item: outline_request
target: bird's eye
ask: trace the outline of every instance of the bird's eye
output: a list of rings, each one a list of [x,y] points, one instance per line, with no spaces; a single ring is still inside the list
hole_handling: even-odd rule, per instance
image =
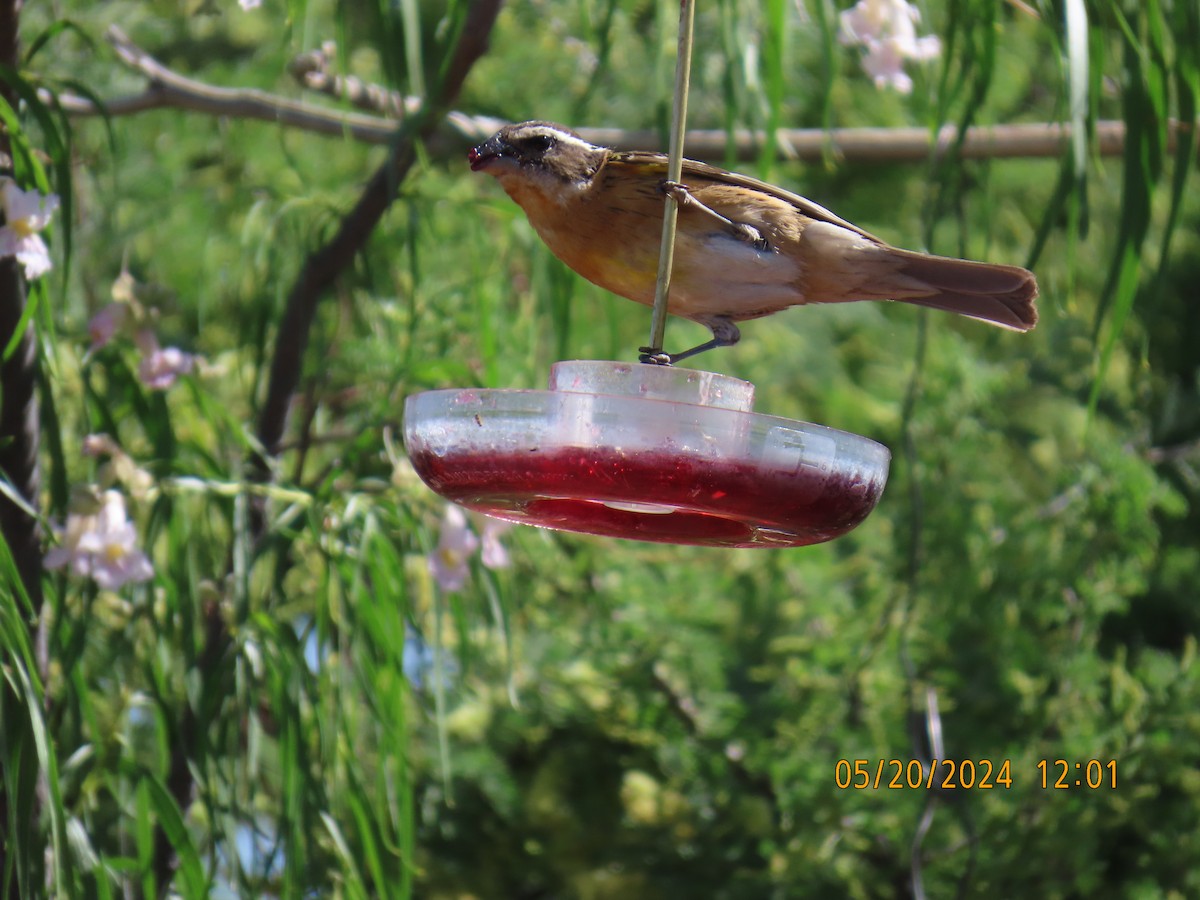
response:
[[[538,153],[544,153],[553,147],[555,143],[554,138],[548,135],[542,134],[532,136],[526,140],[526,146],[532,151]]]

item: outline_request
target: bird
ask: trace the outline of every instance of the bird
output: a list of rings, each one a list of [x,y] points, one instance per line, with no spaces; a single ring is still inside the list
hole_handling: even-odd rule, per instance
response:
[[[792,306],[867,300],[891,300],[948,311],[1024,333],[1037,324],[1037,281],[1028,269],[939,256],[896,248],[808,199],[762,181],[685,158],[680,181],[668,181],[668,156],[647,151],[618,151],[589,143],[569,128],[551,122],[536,120],[506,125],[467,154],[471,170],[493,175],[555,256],[585,279],[615,294],[646,305],[653,305],[667,193],[676,199],[679,210],[668,305],[669,313],[707,326],[713,339],[673,355],[656,348],[643,348],[642,361],[669,365],[740,340],[739,322],[770,315]]]

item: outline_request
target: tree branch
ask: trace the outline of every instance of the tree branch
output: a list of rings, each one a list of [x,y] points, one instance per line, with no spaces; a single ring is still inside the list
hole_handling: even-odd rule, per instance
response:
[[[359,199],[329,243],[309,255],[291,291],[275,343],[266,399],[259,418],[258,435],[266,454],[253,460],[257,479],[269,479],[269,459],[279,451],[290,401],[300,378],[304,354],[319,301],[353,261],[396,194],[397,188],[415,162],[415,145],[433,130],[435,123],[456,96],[472,66],[484,52],[502,0],[474,0],[442,87],[425,108],[415,111],[397,139],[394,122],[388,125],[395,148],[369,181]],[[187,95],[188,109],[207,111],[236,109],[253,117],[290,122],[299,110],[293,104],[286,115],[257,92],[222,92],[174,75],[132,44],[118,31],[110,31],[109,37],[125,61],[151,78],[151,92],[178,99]],[[205,721],[191,704],[186,704],[174,733],[166,783],[181,811],[187,809],[194,786],[189,760],[202,736]],[[225,662],[233,643],[219,604],[210,602],[204,610],[206,633],[204,648],[196,664],[202,680],[225,677]],[[177,861],[161,828],[156,836],[154,864],[161,892],[168,890]],[[258,502],[252,503],[252,532],[261,536],[265,518]]]
[[[327,56],[318,50],[301,55],[292,63],[292,73],[305,87],[382,115],[369,115],[309,105],[255,89],[215,87],[172,71],[134,43],[115,25],[106,34],[120,60],[150,82],[142,93],[109,99],[100,108],[87,98],[68,93],[59,94],[56,101],[69,115],[121,117],[164,108],[187,110],[215,116],[259,120],[314,133],[347,138],[371,145],[386,145],[394,139],[397,121],[420,110],[420,100],[327,71]],[[828,153],[848,162],[894,162],[927,160],[931,151],[944,154],[956,140],[956,126],[946,125],[934,141],[926,128],[782,129],[776,137],[782,156],[817,162]],[[961,151],[964,158],[1055,158],[1070,146],[1071,126],[1063,123],[1026,123],[968,128]],[[764,140],[760,132],[736,131],[731,138],[722,130],[692,130],[687,135],[687,152],[695,158],[723,158],[732,141],[733,155],[740,160],[757,160]],[[448,153],[461,150],[490,136],[505,122],[496,118],[449,111],[436,137],[431,129],[425,138],[434,138],[434,149]],[[578,130],[587,141],[623,150],[658,150],[662,144],[658,131],[583,127]],[[1125,147],[1125,123],[1106,120],[1095,123],[1095,152],[1102,156],[1119,156]],[[1171,121],[1169,135],[1171,142],[1196,126],[1187,122]]]
[[[122,30],[112,25],[106,36],[123,64],[145,76],[149,83],[144,92],[106,100],[101,108],[87,98],[66,92],[56,97],[63,110],[74,117],[133,115],[164,108],[187,110],[215,116],[259,120],[317,134],[347,138],[371,145],[386,145],[395,138],[396,122],[419,111],[420,100],[328,72],[328,54],[318,50],[300,55],[291,64],[292,75],[306,88],[347,102],[376,116],[313,106],[256,89],[216,87],[176,73],[136,45]],[[782,129],[776,138],[783,157],[819,162],[828,153],[847,162],[895,162],[927,160],[931,151],[943,154],[955,143],[957,127],[947,124],[933,141],[927,128]],[[1025,123],[969,127],[961,151],[964,158],[1056,158],[1070,146],[1071,126],[1064,123]],[[452,153],[485,139],[505,124],[504,120],[451,111],[436,131],[426,133],[435,151]],[[763,134],[739,129],[731,137],[721,130],[691,130],[686,137],[687,153],[696,158],[722,158],[731,144],[737,160],[757,160],[764,141]],[[581,127],[578,132],[589,142],[622,150],[660,150],[662,138],[657,130]],[[1120,156],[1125,145],[1125,125],[1122,121],[1106,120],[1095,123],[1095,152],[1102,156]],[[1169,141],[1195,128],[1193,123],[1170,121]]]
[[[446,108],[456,97],[471,67],[486,49],[488,38],[502,0],[476,0],[455,52],[455,57],[437,96],[432,98],[425,110],[410,117],[411,128],[389,157],[374,174],[354,207],[343,220],[336,234],[327,244],[309,256],[291,292],[280,328],[270,374],[267,397],[259,418],[258,437],[267,454],[275,456],[282,439],[288,404],[299,380],[302,362],[318,301],[359,253],[371,232],[391,203],[398,188],[415,161],[415,144],[432,134]]]
[[[323,94],[367,112],[395,119],[413,112],[419,105],[419,100],[375,84],[369,84],[354,76],[340,75],[330,70],[336,51],[336,43],[327,41],[319,48],[302,53],[293,58],[288,68],[291,75],[303,87],[312,92]]]
[[[36,346],[33,322],[27,322],[11,357],[0,363],[0,472],[24,500],[35,509],[39,505],[40,473],[38,463],[40,436],[36,389],[38,374]],[[37,521],[8,499],[0,496],[0,527],[12,553],[25,588],[36,611],[41,608],[41,536]],[[7,346],[20,327],[27,300],[27,292],[20,266],[14,257],[0,261],[0,347]],[[18,0],[0,1],[0,62],[14,70],[20,65],[18,24],[22,3]],[[20,100],[6,81],[0,88],[6,101],[15,109]],[[0,157],[10,159],[9,139],[0,134]]]
[[[24,331],[12,356],[0,364],[0,473],[31,508],[38,508],[41,478],[39,462],[40,430],[37,392],[38,364],[34,325],[31,321],[24,324]],[[0,528],[12,554],[23,584],[35,611],[41,611],[42,536],[38,521],[6,497],[0,497]],[[0,346],[6,346],[19,327],[26,303],[25,285],[16,258],[0,259]],[[44,668],[48,663],[44,659],[39,662]]]
[[[27,286],[18,261],[11,256],[0,261],[0,348],[17,338],[13,354],[0,362],[0,474],[31,509],[39,507],[40,481],[39,461],[40,431],[37,400],[38,358],[33,321],[21,323],[27,305]],[[20,759],[10,757],[0,761],[0,867],[5,873],[8,897],[37,892],[39,885],[30,882],[42,862],[33,851],[34,840],[23,848],[8,829],[15,820],[23,820],[31,835],[43,826],[37,824],[48,795],[47,774],[32,755],[33,737],[28,728],[29,713],[23,711],[5,721],[13,724],[10,747],[25,746]],[[36,635],[42,615],[42,536],[38,521],[6,496],[0,496],[0,529],[32,607],[33,619],[22,619],[15,627],[29,627],[44,680],[48,664],[43,644]],[[11,71],[19,69],[20,57],[19,24],[23,0],[0,0],[0,63]],[[24,706],[26,701],[12,693],[13,683],[7,679],[0,687],[0,707],[6,710]],[[32,776],[37,780],[27,806],[7,790]],[[0,94],[11,108],[16,109],[20,101],[9,80],[0,83]],[[10,141],[7,132],[0,133],[0,155],[5,161],[4,175],[9,175]],[[0,585],[0,589],[16,594],[16,585]],[[9,855],[20,851],[26,857],[20,861]]]
[[[138,46],[118,27],[113,24],[105,34],[120,62],[147,78],[148,86],[142,93],[105,101],[103,107],[98,107],[89,100],[69,93],[60,95],[57,101],[68,114],[76,116],[108,115],[113,116],[131,115],[155,109],[168,108],[204,113],[215,116],[261,120],[328,135],[347,136],[370,143],[385,143],[395,130],[395,124],[373,117],[309,107],[301,103],[254,89],[217,87],[176,73]]]

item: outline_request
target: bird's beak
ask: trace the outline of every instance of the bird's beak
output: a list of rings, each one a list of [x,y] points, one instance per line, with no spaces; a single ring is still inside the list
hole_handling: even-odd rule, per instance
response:
[[[490,163],[503,156],[506,145],[500,140],[499,136],[495,135],[469,151],[468,160],[472,171],[478,171],[486,169]]]

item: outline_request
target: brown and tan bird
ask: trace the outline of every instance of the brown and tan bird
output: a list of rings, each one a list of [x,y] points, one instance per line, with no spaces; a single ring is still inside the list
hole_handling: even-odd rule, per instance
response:
[[[758,180],[685,159],[681,184],[667,183],[668,157],[650,152],[617,152],[588,143],[570,130],[554,123],[532,121],[507,126],[469,153],[470,168],[495,176],[554,254],[584,278],[616,294],[646,305],[653,304],[666,191],[673,193],[680,207],[668,312],[708,326],[714,339],[682,353],[663,355],[672,363],[712,348],[734,344],[741,338],[736,322],[762,317],[795,305],[871,300],[894,300],[950,311],[1021,332],[1037,324],[1035,276],[1026,269],[936,256],[894,248],[811,201]]]

